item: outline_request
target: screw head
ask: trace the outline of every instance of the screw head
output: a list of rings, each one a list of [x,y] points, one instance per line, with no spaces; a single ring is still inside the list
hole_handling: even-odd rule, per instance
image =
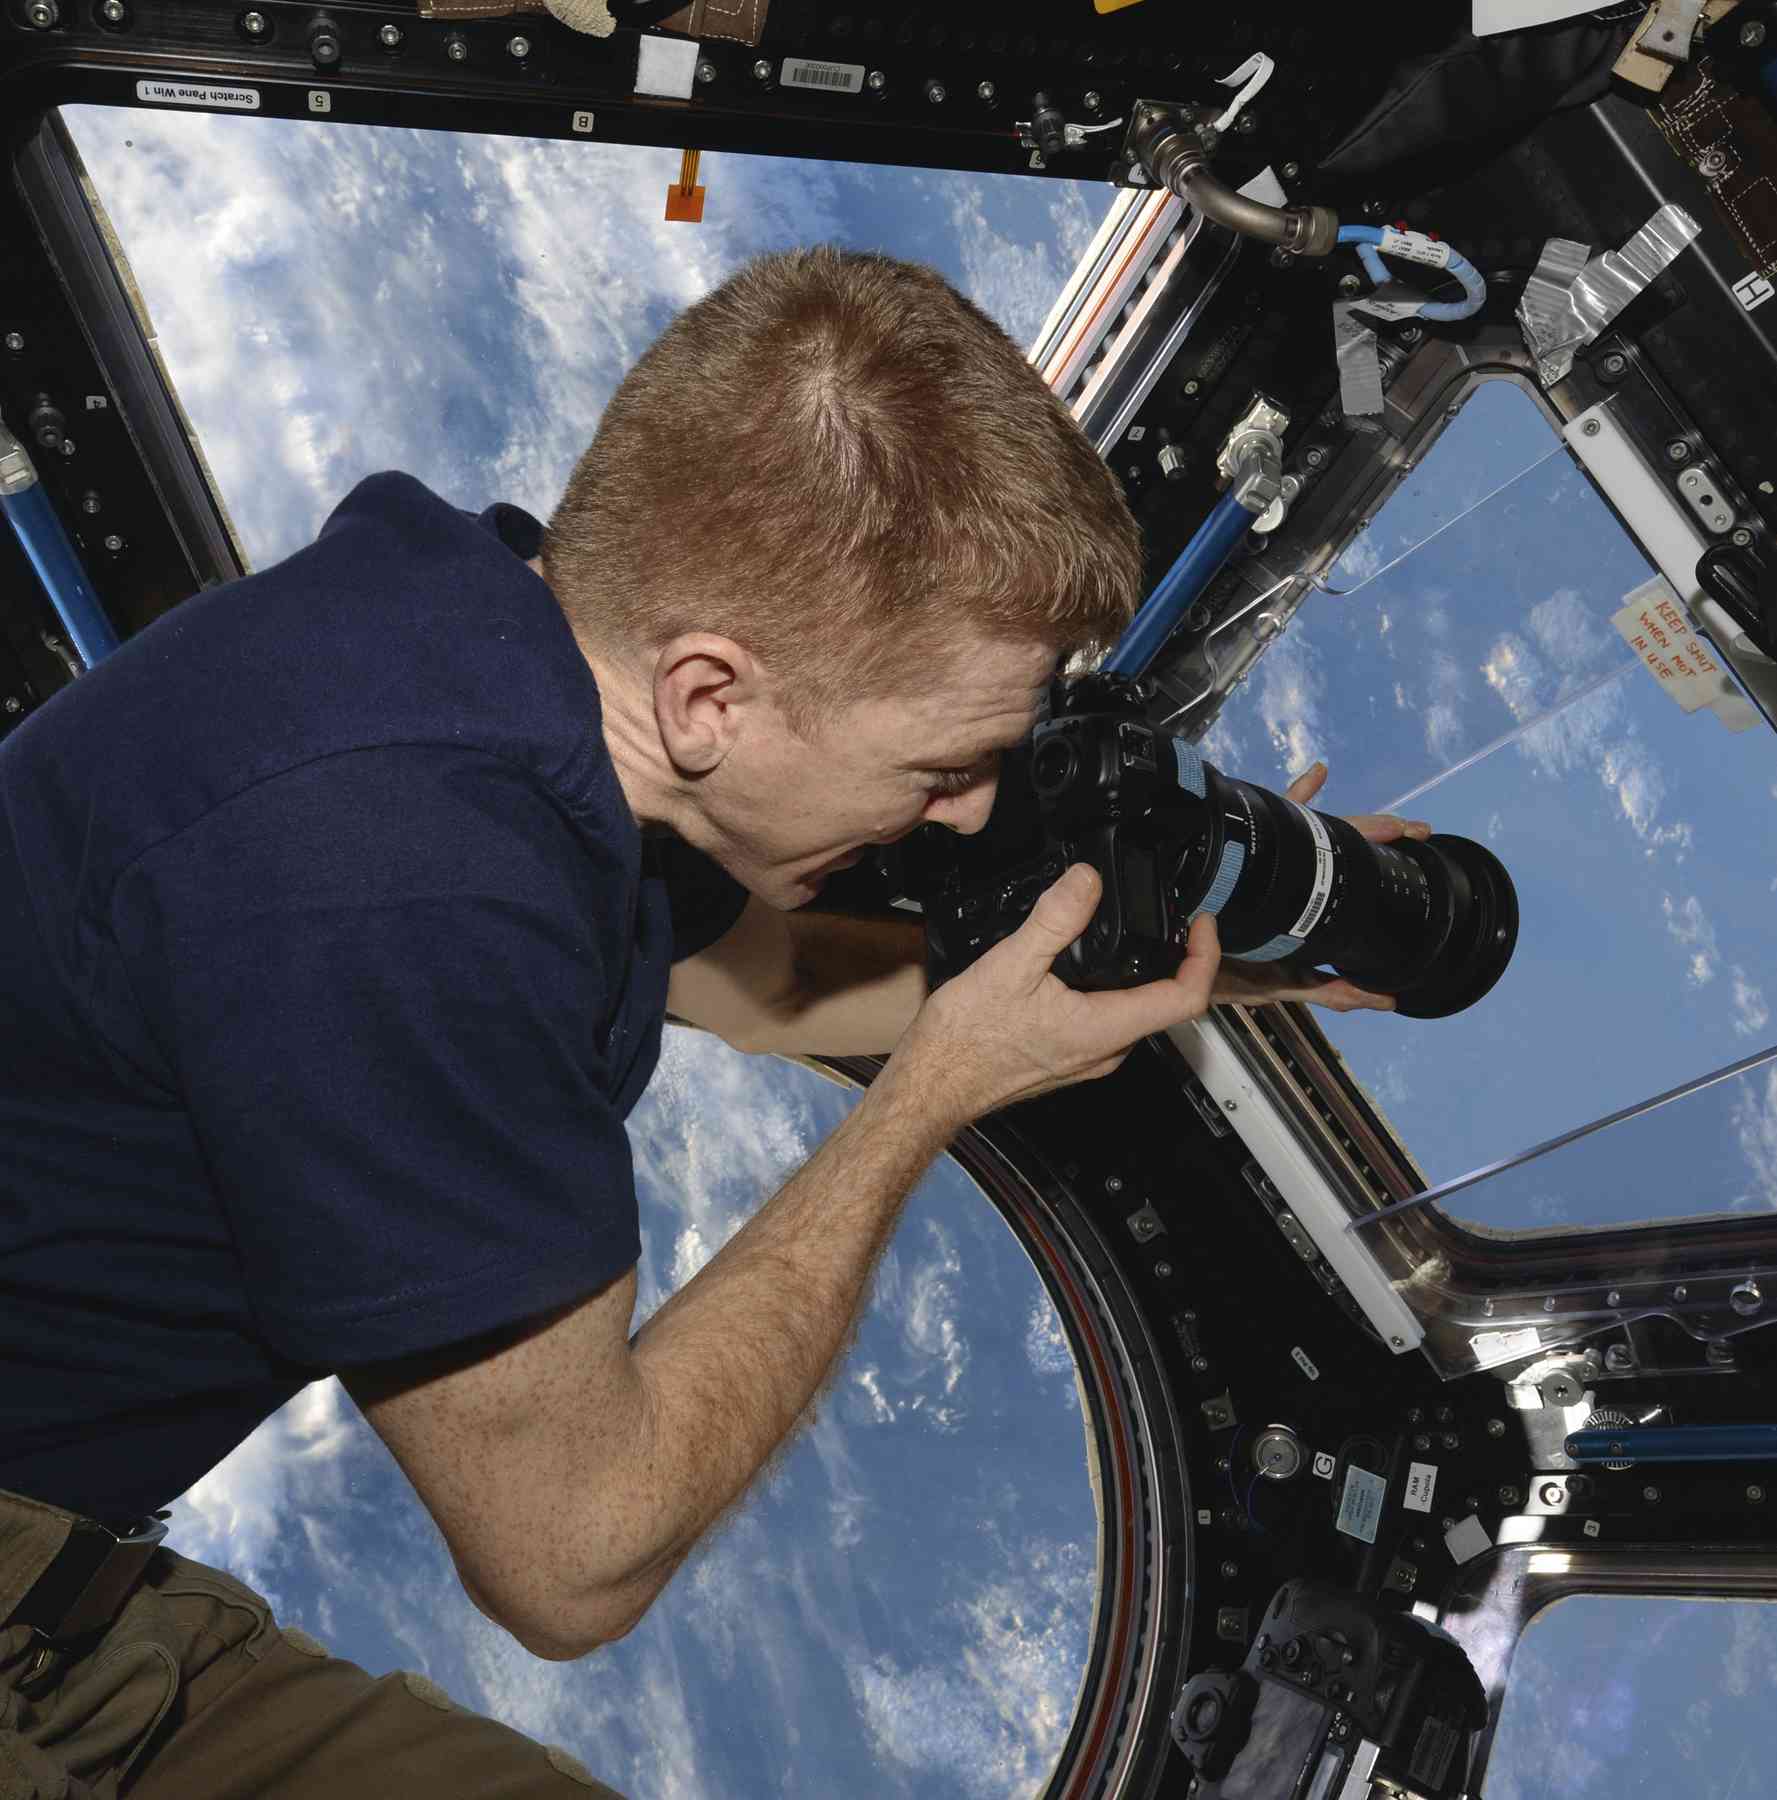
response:
[[[1618,351],[1609,355],[1603,359],[1602,368],[1604,373],[1611,376],[1619,376],[1627,369],[1627,357]]]
[[[1305,465],[1310,468],[1318,468],[1324,463],[1326,452],[1318,446],[1309,448],[1304,455]]]
[[[1424,1412],[1421,1407],[1415,1406],[1407,1410],[1406,1417],[1408,1423],[1416,1425],[1422,1422],[1424,1418]]]
[[[469,47],[466,41],[459,36],[453,36],[447,41],[446,48],[447,57],[454,62],[460,63],[466,61],[469,55]]]
[[[1384,203],[1380,200],[1370,200],[1364,204],[1363,210],[1366,216],[1373,218],[1381,216],[1386,209]]]
[[[1683,1303],[1687,1298],[1688,1290],[1683,1284],[1674,1288],[1672,1298],[1675,1303]]]
[[[1186,381],[1183,387],[1183,393],[1187,395],[1195,395],[1200,389],[1200,384],[1196,379]]]
[[[707,58],[699,58],[696,70],[696,79],[701,84],[709,84],[717,78],[718,71],[715,64]]]
[[[389,22],[381,27],[378,34],[379,43],[386,49],[394,50],[399,48],[403,41],[403,34],[400,28]]]
[[[1600,435],[1602,429],[1601,422],[1596,419],[1588,419],[1582,427],[1582,435],[1590,438]]]
[[[102,509],[101,497],[96,492],[90,491],[84,495],[81,503],[83,512],[89,515],[95,515]]]
[[[1643,1489],[1643,1500],[1650,1504],[1658,1503],[1661,1497],[1659,1488],[1655,1486],[1648,1486]]]
[[[316,33],[310,40],[311,57],[316,66],[327,66],[337,64],[341,57],[341,41],[330,27]]]
[[[924,87],[924,94],[930,104],[941,104],[947,99],[947,91],[942,82],[935,79],[928,79]]]
[[[22,334],[16,331],[11,331],[6,334],[4,341],[6,350],[11,353],[21,353],[25,347],[25,340]]]
[[[1281,177],[1286,180],[1296,179],[1300,172],[1300,165],[1294,161],[1284,163],[1280,170]]]
[[[773,72],[773,64],[767,59],[762,58],[755,61],[752,72],[755,79],[763,82],[769,80]]]
[[[1414,1448],[1422,1452],[1427,1451],[1431,1448],[1431,1441],[1429,1435],[1421,1434],[1414,1438]]]
[[[1106,1177],[1105,1184],[1106,1191],[1114,1194],[1120,1192],[1124,1185],[1121,1177],[1114,1174]]]
[[[1347,296],[1354,296],[1362,290],[1363,283],[1360,277],[1354,273],[1348,273],[1340,277],[1338,286],[1341,294]]]
[[[26,10],[27,21],[34,29],[45,30],[53,28],[59,21],[59,10],[52,0],[31,0]]]
[[[1753,542],[1753,535],[1751,530],[1745,527],[1738,527],[1731,533],[1731,540],[1738,547],[1747,547]]]
[[[1487,1421],[1486,1428],[1490,1437],[1499,1438],[1505,1435],[1507,1428],[1503,1420],[1495,1418]]]
[[[1764,1490],[1761,1485],[1754,1484],[1748,1486],[1746,1490],[1746,1497],[1748,1501],[1757,1504],[1764,1500]]]
[[[1690,445],[1682,439],[1674,439],[1666,445],[1666,457],[1675,464],[1680,464],[1689,460],[1691,453]]]
[[[1231,1561],[1225,1561],[1221,1566],[1221,1574],[1226,1579],[1234,1579],[1238,1574],[1238,1565]]]
[[[1757,48],[1764,43],[1767,29],[1763,21],[1748,21],[1740,30],[1739,41],[1742,46],[1748,48]]]
[[[59,446],[61,454],[66,458],[70,458],[76,454],[76,442],[70,438],[64,437]]]
[[[0,709],[9,714],[16,714],[22,711],[22,704],[15,696],[7,696],[0,704]]]
[[[871,90],[880,92],[886,87],[886,76],[884,71],[877,69],[869,72],[866,78],[866,84]]]
[[[1154,1265],[1153,1274],[1159,1279],[1169,1279],[1173,1272],[1172,1264],[1161,1260]]]
[[[1201,1356],[1192,1358],[1192,1367],[1195,1372],[1206,1372],[1209,1366],[1208,1358]]]
[[[1517,1488],[1510,1486],[1504,1486],[1499,1491],[1499,1500],[1502,1505],[1508,1507],[1515,1507],[1520,1504],[1521,1496]]]
[[[123,24],[128,16],[127,9],[122,0],[105,0],[99,10],[100,16],[106,23],[115,26]]]
[[[982,80],[978,85],[976,90],[977,96],[982,102],[990,104],[994,102],[997,96],[997,90],[994,83],[989,80]]]
[[[1083,105],[1088,112],[1095,114],[1101,110],[1102,102],[1101,95],[1096,91],[1088,90],[1083,96]]]
[[[1747,1316],[1757,1313],[1762,1307],[1762,1293],[1756,1280],[1748,1279],[1736,1285],[1730,1294],[1730,1304],[1736,1313]],[[1735,542],[1740,541],[1740,532],[1735,534]],[[1750,542],[1750,532],[1746,537]]]
[[[1559,1483],[1549,1482],[1543,1485],[1540,1494],[1543,1504],[1552,1506],[1560,1504],[1563,1497],[1563,1490]]]
[[[516,35],[508,40],[506,47],[509,55],[515,60],[522,60],[530,55],[532,47],[529,39],[521,35]]]
[[[1620,1304],[1621,1300],[1620,1291],[1611,1289],[1607,1294],[1606,1299],[1607,1306],[1614,1308]]]
[[[124,547],[124,540],[120,535],[112,534],[106,536],[103,541],[105,550],[114,553],[121,551]]]
[[[1240,134],[1247,135],[1254,133],[1257,129],[1258,122],[1256,114],[1250,111],[1245,111],[1238,117],[1235,128]]]
[[[269,22],[262,13],[250,10],[241,17],[239,24],[243,33],[250,38],[257,39],[265,37],[270,31]]]
[[[1408,326],[1401,331],[1401,340],[1404,344],[1413,345],[1418,343],[1423,337],[1423,329],[1418,326]]]

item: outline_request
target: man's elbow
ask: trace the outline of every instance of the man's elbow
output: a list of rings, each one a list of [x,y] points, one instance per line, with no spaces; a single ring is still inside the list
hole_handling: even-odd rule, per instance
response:
[[[527,1629],[522,1632],[510,1626],[505,1627],[522,1648],[539,1660],[558,1663],[576,1661],[628,1636],[647,1614],[652,1596],[640,1601],[613,1596],[586,1609],[569,1628]]]

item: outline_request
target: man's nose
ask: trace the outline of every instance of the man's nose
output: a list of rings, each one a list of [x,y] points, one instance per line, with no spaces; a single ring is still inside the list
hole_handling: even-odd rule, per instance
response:
[[[997,790],[997,777],[973,785],[963,794],[938,798],[928,809],[929,822],[937,823],[965,835],[974,835],[984,828],[992,811]]]

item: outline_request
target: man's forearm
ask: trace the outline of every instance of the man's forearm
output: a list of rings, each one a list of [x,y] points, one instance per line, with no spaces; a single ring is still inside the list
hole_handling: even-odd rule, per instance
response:
[[[910,1190],[957,1129],[930,1074],[920,1068],[892,1065],[810,1160],[699,1273],[657,1311],[634,1340],[633,1352],[645,1395],[643,1422],[626,1468],[609,1471],[594,1505],[622,1496],[623,1517],[602,1517],[601,1535],[623,1573],[594,1598],[604,1637],[639,1616],[698,1539],[740,1494],[808,1409],[848,1341],[865,1289]]]
[[[758,1047],[799,1055],[883,1054],[894,1047],[926,997],[924,926],[917,920],[856,918],[803,911],[790,915],[796,982],[794,1001]]]

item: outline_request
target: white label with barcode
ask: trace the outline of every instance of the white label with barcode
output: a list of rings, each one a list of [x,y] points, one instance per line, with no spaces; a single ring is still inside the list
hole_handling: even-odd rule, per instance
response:
[[[1297,809],[1308,823],[1315,845],[1315,869],[1312,888],[1300,918],[1289,929],[1289,935],[1304,940],[1319,922],[1330,898],[1333,879],[1333,851],[1324,822],[1310,809],[1297,805]]]
[[[863,88],[866,70],[862,65],[848,65],[787,57],[781,66],[780,81],[783,86],[825,91],[860,92]]]

